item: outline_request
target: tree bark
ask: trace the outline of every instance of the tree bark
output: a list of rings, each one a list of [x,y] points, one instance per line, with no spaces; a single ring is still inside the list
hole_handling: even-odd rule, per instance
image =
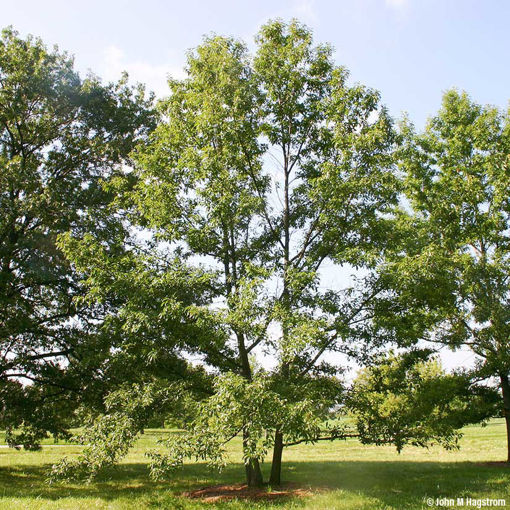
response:
[[[246,482],[249,487],[261,487],[263,484],[263,478],[260,466],[258,459],[250,459],[246,465],[245,463],[246,477]]]
[[[269,483],[272,486],[279,486],[281,483],[281,470],[282,464],[283,442],[283,434],[277,430],[275,433],[275,439],[273,451],[273,456],[272,461],[270,478]]]
[[[260,487],[263,483],[263,478],[260,466],[259,460],[255,458],[250,458],[245,465],[246,479],[247,485],[251,487]],[[252,380],[252,373],[248,355],[246,350],[244,333],[236,332],[243,377],[250,381]],[[243,447],[245,447],[249,439],[249,433],[245,428],[243,431]]]
[[[259,460],[255,458],[250,458],[245,464],[246,482],[249,487],[259,487],[263,485],[263,477],[260,465]],[[245,446],[249,438],[249,434],[245,429],[243,432],[243,447]]]
[[[503,410],[506,424],[507,446],[507,462],[510,463],[510,383],[508,375],[504,374],[500,375],[501,386],[503,398]]]

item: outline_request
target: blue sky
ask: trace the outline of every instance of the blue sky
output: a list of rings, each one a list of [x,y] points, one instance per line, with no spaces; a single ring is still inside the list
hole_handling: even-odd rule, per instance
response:
[[[166,92],[166,75],[181,76],[186,50],[199,44],[203,35],[212,33],[236,36],[253,46],[253,37],[262,23],[277,16],[286,19],[296,17],[311,27],[318,42],[330,42],[334,47],[336,61],[350,69],[352,80],[379,89],[384,102],[396,118],[405,110],[419,128],[439,108],[442,91],[453,86],[466,90],[476,101],[506,108],[510,97],[510,68],[508,64],[510,4],[507,0],[265,0],[255,2],[227,0],[206,1],[196,0],[179,1],[147,0],[90,0],[86,2],[26,0],[13,2],[2,0],[0,26],[13,25],[22,35],[31,34],[39,36],[49,45],[57,44],[74,55],[77,68],[84,73],[88,68],[106,79],[116,79],[125,68],[133,79],[146,83],[160,95]]]

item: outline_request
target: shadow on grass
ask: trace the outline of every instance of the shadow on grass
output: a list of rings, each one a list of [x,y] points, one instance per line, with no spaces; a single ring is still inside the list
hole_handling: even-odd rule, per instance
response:
[[[392,508],[420,507],[425,498],[456,497],[510,497],[510,468],[465,462],[453,463],[444,462],[372,461],[330,461],[326,462],[288,462],[284,465],[283,478],[309,488],[327,491],[342,491],[342,499],[350,494],[364,496]],[[97,498],[104,500],[143,498],[146,508],[163,508],[173,502],[168,508],[179,508],[179,493],[211,485],[242,482],[243,468],[240,464],[231,465],[220,474],[210,470],[202,464],[191,464],[176,472],[168,481],[156,482],[149,479],[146,463],[122,464],[105,472],[98,480],[90,484],[80,483],[48,485],[45,480],[51,465],[33,466],[15,466],[0,468],[0,498],[36,498],[56,501],[62,498]],[[264,502],[264,506],[278,506],[286,501]],[[295,505],[306,504],[305,500],[294,500]],[[266,476],[268,468],[265,464]]]
[[[287,463],[286,477],[302,484],[333,490],[340,490],[345,497],[357,494],[380,502],[382,507],[399,508],[420,508],[427,498],[478,498],[482,497],[505,498],[510,502],[510,468],[499,466],[491,466],[468,462],[421,462],[399,461],[337,461],[333,462],[317,462]]]

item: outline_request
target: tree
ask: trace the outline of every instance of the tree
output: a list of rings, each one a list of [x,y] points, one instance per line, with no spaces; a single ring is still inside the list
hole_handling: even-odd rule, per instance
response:
[[[327,261],[338,265],[373,268],[379,259],[388,222],[384,215],[397,197],[391,154],[395,139],[390,117],[379,105],[379,94],[362,86],[347,86],[347,70],[334,65],[329,46],[314,46],[310,30],[295,21],[288,24],[278,21],[265,24],[257,38],[257,53],[251,58],[242,42],[214,36],[189,54],[186,80],[170,80],[171,96],[160,105],[163,121],[136,157],[139,180],[134,189],[134,201],[143,219],[159,239],[177,245],[183,257],[198,257],[221,275],[223,283],[217,287],[217,316],[230,338],[223,353],[229,361],[216,366],[223,372],[234,372],[218,378],[212,400],[205,402],[188,438],[187,447],[176,454],[177,461],[185,455],[203,457],[216,450],[236,432],[242,432],[248,484],[262,483],[259,462],[273,446],[271,484],[280,485],[282,452],[285,445],[331,437],[319,427],[342,393],[334,367],[319,360],[327,352],[359,353],[353,338],[366,338],[372,299],[378,292],[375,278],[365,278],[363,291],[320,289],[321,269]],[[257,368],[253,358],[258,349],[274,356],[279,364],[272,370]],[[177,462],[157,455],[158,471]],[[255,413],[249,401],[260,401],[263,414]],[[218,429],[217,422],[231,425]],[[270,167],[272,159],[277,161],[276,169]]]
[[[103,318],[101,306],[91,306],[76,300],[84,292],[76,273],[57,245],[57,238],[60,233],[71,231],[76,235],[91,231],[106,244],[125,230],[121,218],[115,217],[110,206],[114,196],[101,186],[130,162],[128,155],[136,143],[147,135],[154,123],[151,97],[146,96],[142,87],[134,88],[128,86],[125,78],[116,84],[102,85],[94,75],[82,80],[73,69],[73,61],[67,54],[48,50],[40,40],[30,37],[22,40],[13,29],[5,29],[0,41],[0,383],[2,394],[0,420],[7,429],[30,424],[31,432],[11,441],[33,445],[48,430],[58,435],[66,429],[69,413],[85,395],[97,400],[106,389],[101,371],[102,364],[108,355],[111,342],[96,326]]]
[[[459,430],[467,424],[479,423],[491,417],[498,397],[491,388],[483,387],[473,383],[468,373],[445,374],[438,360],[430,357],[431,351],[414,349],[399,355],[387,354],[359,372],[350,391],[347,404],[359,432],[360,442],[367,444],[394,444],[399,452],[408,444],[424,447],[436,443],[448,449],[458,448],[458,441],[461,435]]]
[[[497,377],[502,394],[502,406],[507,425],[508,457],[510,462],[510,366],[509,249],[510,180],[509,175],[510,124],[508,114],[503,114],[494,107],[477,105],[466,94],[452,90],[445,93],[440,111],[429,121],[424,133],[417,134],[409,123],[403,123],[403,133],[406,142],[401,151],[401,167],[405,175],[405,191],[409,206],[401,213],[401,233],[404,240],[399,253],[387,265],[387,274],[393,276],[393,284],[404,315],[414,316],[414,335],[455,349],[465,345],[473,351],[477,361],[473,376],[478,381]]]

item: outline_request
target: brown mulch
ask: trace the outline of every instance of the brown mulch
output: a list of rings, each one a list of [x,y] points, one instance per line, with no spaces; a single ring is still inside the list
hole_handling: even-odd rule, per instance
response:
[[[482,466],[497,467],[503,467],[510,468],[510,463],[503,461],[487,461],[489,462],[484,462],[476,463]]]
[[[313,492],[296,484],[287,483],[277,488],[259,487],[261,488],[249,487],[245,484],[239,483],[237,484],[230,484],[211,486],[192,491],[182,493],[182,496],[194,499],[200,499],[204,502],[210,502],[227,501],[235,498],[253,500],[276,500],[291,497],[307,497],[313,495]]]

